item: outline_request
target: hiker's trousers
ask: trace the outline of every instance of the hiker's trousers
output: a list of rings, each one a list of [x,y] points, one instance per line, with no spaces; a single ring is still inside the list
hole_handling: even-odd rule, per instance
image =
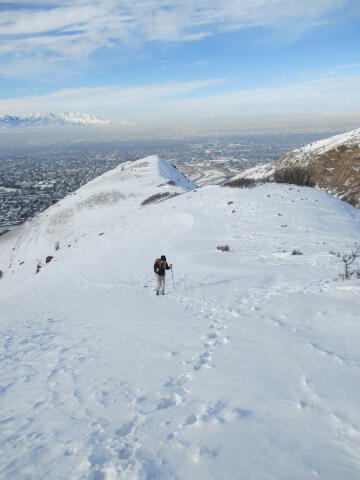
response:
[[[162,275],[156,274],[156,293],[159,294],[164,294],[165,290],[165,275]]]

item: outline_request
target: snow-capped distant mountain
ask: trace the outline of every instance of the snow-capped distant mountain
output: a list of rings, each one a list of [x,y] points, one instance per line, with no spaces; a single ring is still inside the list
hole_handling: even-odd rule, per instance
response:
[[[0,127],[35,127],[58,126],[90,125],[106,125],[110,123],[109,121],[99,119],[92,114],[72,113],[74,112],[57,114],[40,112],[38,113],[19,116],[4,115],[0,117]]]
[[[335,281],[342,269],[341,259],[332,253],[348,248],[360,235],[360,210],[316,189],[268,183],[249,189],[231,189],[214,185],[197,189],[169,163],[155,156],[122,164],[84,186],[23,225],[0,237],[0,330],[0,468],[2,480],[55,479],[187,479],[306,480],[358,480],[360,476],[359,451],[360,422],[359,407],[360,363],[359,280]],[[166,278],[166,296],[155,297],[153,263],[163,253],[174,266]],[[229,252],[216,248],[229,245]]]
[[[245,171],[233,178],[230,182],[243,178],[258,180],[264,180],[302,184],[303,185],[315,186],[332,194],[360,208],[360,128],[349,132],[312,143],[284,155],[273,163],[252,168]]]

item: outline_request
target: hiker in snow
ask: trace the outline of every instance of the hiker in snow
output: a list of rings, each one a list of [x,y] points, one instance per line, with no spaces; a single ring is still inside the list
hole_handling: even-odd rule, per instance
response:
[[[154,265],[154,270],[156,278],[156,295],[162,294],[163,296],[165,293],[165,280],[166,270],[168,270],[172,268],[172,264],[168,265],[165,254],[164,256],[163,254],[160,259],[156,259]]]

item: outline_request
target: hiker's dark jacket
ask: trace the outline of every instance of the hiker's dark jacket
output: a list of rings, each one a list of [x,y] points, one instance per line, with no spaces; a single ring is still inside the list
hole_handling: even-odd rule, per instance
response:
[[[159,275],[162,276],[166,275],[165,274],[165,270],[169,270],[171,268],[167,263],[166,261],[155,261],[154,266],[154,272]]]

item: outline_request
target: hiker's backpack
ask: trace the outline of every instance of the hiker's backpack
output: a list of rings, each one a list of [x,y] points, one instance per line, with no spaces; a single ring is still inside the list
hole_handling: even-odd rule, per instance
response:
[[[156,272],[157,274],[156,269],[161,267],[161,260],[160,258],[156,258],[154,264],[154,268],[155,274]]]

